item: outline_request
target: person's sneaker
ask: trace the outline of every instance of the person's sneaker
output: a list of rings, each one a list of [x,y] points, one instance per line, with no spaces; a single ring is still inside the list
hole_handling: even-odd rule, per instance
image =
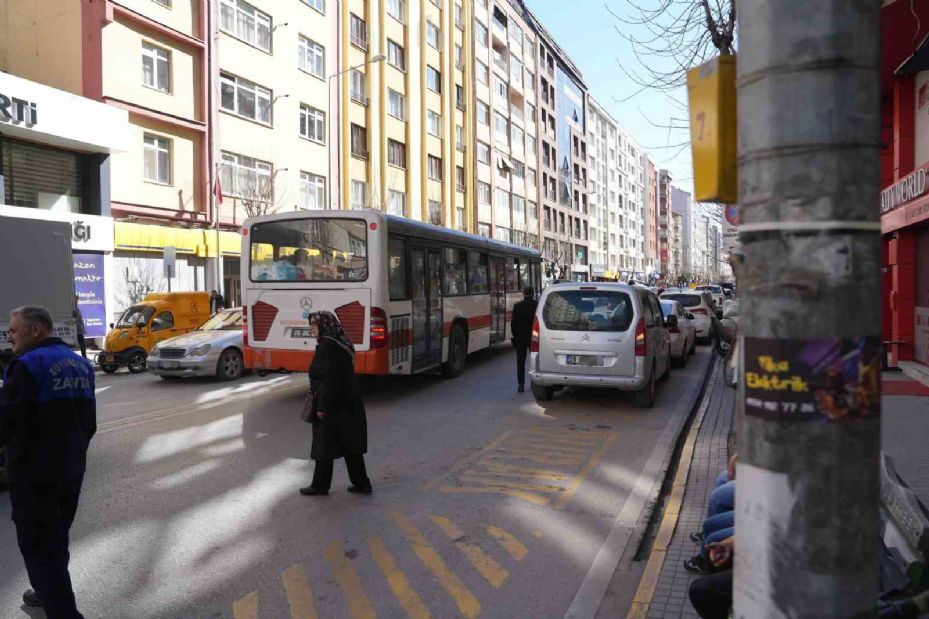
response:
[[[348,487],[348,492],[352,493],[369,495],[373,493],[373,488],[370,483],[364,486],[355,486],[353,485]]]
[[[523,393],[525,390],[524,385],[520,384],[519,386],[518,384],[518,393]]]
[[[325,489],[318,489],[311,486],[300,488],[299,492],[301,495],[308,496],[326,496],[330,493]]]
[[[703,541],[703,536],[702,532],[692,532],[689,536],[690,540],[695,544],[702,545]]]
[[[23,602],[26,606],[31,607],[43,607],[42,601],[39,597],[34,591],[30,589],[24,592],[23,597]]]
[[[689,571],[698,574],[704,575],[711,574],[713,571],[712,567],[702,554],[697,554],[683,562],[684,567]]]

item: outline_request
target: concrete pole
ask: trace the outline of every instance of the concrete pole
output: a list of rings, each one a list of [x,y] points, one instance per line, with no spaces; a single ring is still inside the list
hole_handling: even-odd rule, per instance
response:
[[[774,368],[766,375],[787,379],[804,365],[801,347],[828,342],[871,350],[880,342],[879,180],[880,176],[879,2],[875,0],[739,0],[738,105],[739,181],[745,263],[739,281],[742,300],[740,323],[745,372],[758,371],[760,352],[779,351],[772,360],[789,362],[790,370]],[[880,407],[879,386],[871,383],[872,404],[863,418],[854,413],[842,419],[821,413],[830,406],[819,403],[813,413],[788,412],[791,392],[772,388],[764,399],[780,411],[759,415],[757,392],[742,381],[739,402],[740,425],[734,589],[736,619],[872,617],[879,585],[878,574]],[[808,376],[813,391],[825,382],[821,376]]]

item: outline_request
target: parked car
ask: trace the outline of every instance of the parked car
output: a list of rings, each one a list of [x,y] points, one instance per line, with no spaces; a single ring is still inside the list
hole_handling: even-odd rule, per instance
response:
[[[694,353],[696,344],[696,330],[694,324],[693,314],[686,311],[678,301],[661,299],[660,303],[671,340],[671,360],[679,367],[686,367],[687,356]]]
[[[714,310],[718,318],[722,318],[722,305],[726,298],[726,296],[722,288],[718,285],[712,284],[714,285],[700,285],[696,286],[695,290],[709,292],[712,298],[712,302]]]
[[[548,286],[541,296],[534,321],[530,350],[530,377],[532,392],[538,400],[549,400],[555,390],[568,386],[603,387],[634,391],[637,405],[647,408],[653,407],[656,397],[656,381],[669,375],[671,338],[666,327],[658,296],[645,287],[614,283],[577,283]]]
[[[703,343],[706,343],[715,336],[712,315],[716,312],[709,293],[687,288],[669,288],[660,296],[661,300],[669,300],[678,301],[686,311],[692,314],[697,338]]]
[[[154,346],[148,358],[148,366],[150,371],[164,379],[200,376],[213,376],[225,380],[232,380],[241,376],[244,368],[242,356],[243,340],[241,308],[232,308],[219,311],[197,329],[189,333],[162,341]]]

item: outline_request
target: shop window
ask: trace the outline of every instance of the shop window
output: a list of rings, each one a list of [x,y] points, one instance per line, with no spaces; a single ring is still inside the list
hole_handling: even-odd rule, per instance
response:
[[[82,208],[95,193],[93,184],[87,184],[86,179],[90,178],[94,163],[92,155],[84,155],[55,148],[9,139],[0,135],[0,177],[4,178],[0,185],[0,203],[15,206],[44,209],[66,210],[74,213],[85,212]]]

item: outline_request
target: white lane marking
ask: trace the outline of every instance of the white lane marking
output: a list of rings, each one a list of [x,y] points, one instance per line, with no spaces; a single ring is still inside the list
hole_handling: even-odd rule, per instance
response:
[[[95,390],[95,395],[99,395],[99,394],[112,388],[112,386],[107,386],[103,387],[97,387]]]

